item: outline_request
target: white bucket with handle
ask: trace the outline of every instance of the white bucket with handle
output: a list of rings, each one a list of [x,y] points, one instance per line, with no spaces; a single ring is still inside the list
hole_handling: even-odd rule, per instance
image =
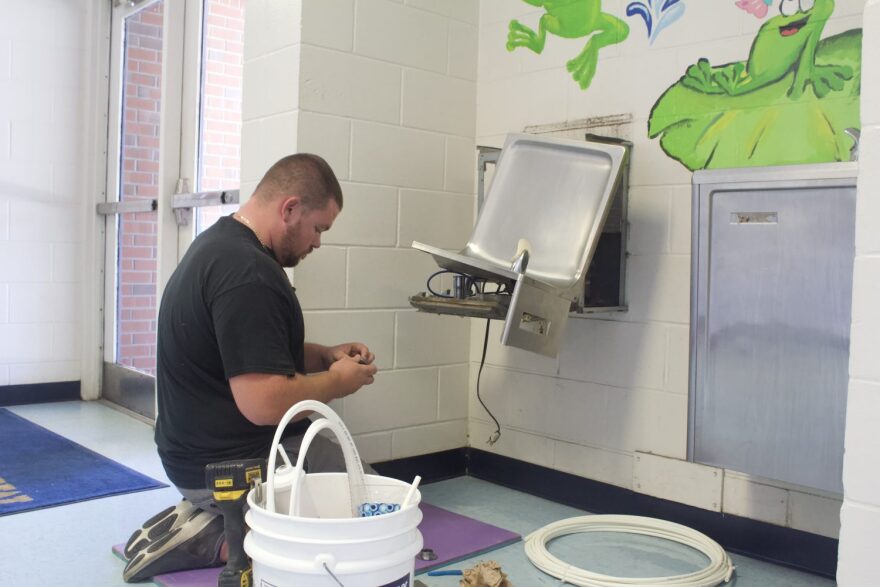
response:
[[[392,478],[365,474],[350,434],[336,413],[326,405],[316,401],[304,401],[293,406],[279,423],[269,457],[267,480],[259,492],[253,489],[248,495],[246,521],[250,529],[244,540],[245,552],[252,558],[254,587],[413,587],[415,557],[422,548],[423,538],[417,528],[423,516],[418,506],[421,496],[414,486]],[[334,433],[345,456],[346,473],[306,473],[303,468],[307,452],[315,436],[325,428]],[[276,471],[276,457],[284,428],[295,417],[304,412],[312,412],[324,417],[313,422],[304,436],[296,464],[286,463]],[[382,510],[388,513],[361,517],[362,510],[368,512]]]

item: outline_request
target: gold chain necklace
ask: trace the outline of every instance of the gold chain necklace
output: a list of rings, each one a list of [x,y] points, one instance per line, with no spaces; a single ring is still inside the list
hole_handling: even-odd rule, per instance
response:
[[[248,218],[236,211],[235,215],[246,225],[250,228],[262,246],[267,249],[271,249],[262,239],[259,235],[256,229]]]

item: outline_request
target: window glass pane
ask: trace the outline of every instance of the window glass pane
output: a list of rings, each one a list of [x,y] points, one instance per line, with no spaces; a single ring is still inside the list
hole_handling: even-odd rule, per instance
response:
[[[125,18],[122,105],[120,175],[118,200],[123,201],[158,199],[160,101],[161,81],[163,4],[160,0]],[[149,374],[155,374],[156,354],[157,214],[153,212],[118,215],[117,280],[116,362]]]
[[[244,0],[204,0],[202,68],[200,105],[198,174],[196,184],[196,191],[208,191],[226,189],[237,189],[239,185],[244,14]],[[222,215],[228,214],[237,209],[236,205],[197,208],[196,231],[200,233],[215,222]]]

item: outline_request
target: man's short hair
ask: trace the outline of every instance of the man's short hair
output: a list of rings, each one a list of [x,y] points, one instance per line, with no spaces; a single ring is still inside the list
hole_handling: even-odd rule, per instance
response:
[[[317,155],[306,152],[287,156],[276,162],[265,174],[254,191],[254,196],[270,200],[280,197],[299,196],[306,207],[313,209],[323,209],[332,197],[341,211],[343,203],[342,191],[334,172],[325,160]]]

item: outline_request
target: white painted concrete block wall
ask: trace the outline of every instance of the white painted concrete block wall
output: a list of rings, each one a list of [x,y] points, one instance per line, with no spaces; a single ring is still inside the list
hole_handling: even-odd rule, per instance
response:
[[[664,154],[657,141],[647,138],[647,121],[654,102],[693,63],[705,55],[715,64],[745,59],[761,21],[737,8],[734,2],[687,1],[686,16],[667,29],[650,46],[642,21],[624,16],[625,2],[603,2],[603,9],[627,21],[632,31],[624,43],[602,49],[597,74],[586,92],[573,82],[564,64],[583,49],[584,39],[566,40],[549,34],[541,56],[523,48],[508,53],[505,46],[509,21],[514,18],[533,28],[544,11],[517,0],[480,0],[480,18],[477,127],[477,144],[501,146],[505,135],[529,126],[628,113],[634,118],[629,138],[634,142],[629,210],[630,229],[627,289],[629,312],[570,320],[558,359],[548,359],[498,346],[499,328],[494,324],[481,389],[484,398],[505,426],[501,440],[491,448],[485,442],[494,427],[471,392],[469,425],[471,446],[639,491],[735,514],[836,537],[840,497],[754,478],[727,470],[722,477],[692,473],[686,498],[676,488],[673,477],[681,477],[681,460],[686,458],[690,276],[690,228],[691,172]],[[824,35],[860,27],[863,0],[840,0]],[[474,323],[471,339],[471,363],[479,361],[485,322]],[[635,462],[645,452],[656,456]]]
[[[861,160],[857,204],[856,245],[850,366],[850,382],[847,411],[844,471],[844,502],[842,510],[838,572],[838,583],[843,587],[880,584],[880,570],[876,563],[876,543],[880,525],[880,470],[876,464],[879,446],[877,431],[880,426],[880,374],[877,357],[880,352],[880,306],[877,301],[880,290],[880,239],[877,228],[880,223],[880,104],[880,18],[880,0],[867,0],[864,15]]]
[[[82,324],[79,314],[82,281],[79,272],[82,241],[81,209],[86,198],[82,188],[82,170],[85,166],[83,109],[88,1],[38,0],[5,3],[0,20],[0,386],[81,379],[81,346],[79,338]]]
[[[364,459],[374,462],[466,446],[469,324],[465,319],[415,314],[406,298],[425,289],[425,279],[437,269],[430,257],[409,248],[413,239],[450,249],[462,248],[473,225],[478,5],[470,0],[307,0],[300,2],[257,0],[248,2],[245,37],[245,84],[243,110],[243,192],[250,192],[261,175],[276,158],[294,151],[319,153],[329,161],[343,185],[344,209],[332,230],[325,234],[322,247],[295,271],[294,280],[306,317],[307,339],[322,343],[363,340],[375,351],[380,371],[374,384],[335,404],[357,438]]]

